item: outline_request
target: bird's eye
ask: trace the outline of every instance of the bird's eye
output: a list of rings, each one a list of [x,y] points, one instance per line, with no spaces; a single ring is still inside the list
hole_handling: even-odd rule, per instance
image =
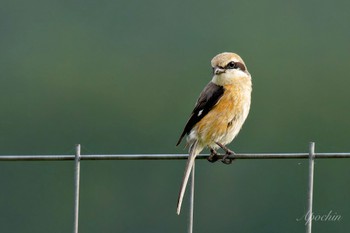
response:
[[[237,68],[237,64],[233,61],[231,61],[231,62],[227,64],[226,68],[229,69],[236,69]]]

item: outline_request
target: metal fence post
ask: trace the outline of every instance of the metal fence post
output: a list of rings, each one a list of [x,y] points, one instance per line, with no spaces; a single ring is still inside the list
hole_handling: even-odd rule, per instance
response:
[[[309,147],[309,168],[308,187],[308,212],[306,216],[308,216],[306,228],[306,233],[311,233],[312,231],[312,223],[313,215],[312,211],[313,199],[313,188],[314,172],[314,168],[315,148],[315,144],[314,142],[310,142]]]
[[[194,163],[192,168],[191,177],[190,198],[190,203],[189,214],[189,218],[188,233],[192,233],[193,231],[194,212],[194,193],[195,175],[195,163]]]
[[[81,156],[80,152],[81,148],[80,144],[77,144],[76,146],[75,161],[75,166],[74,173],[75,171],[74,180],[74,186],[75,190],[74,201],[74,226],[73,233],[78,233],[79,214],[79,200],[80,182],[80,156]]]

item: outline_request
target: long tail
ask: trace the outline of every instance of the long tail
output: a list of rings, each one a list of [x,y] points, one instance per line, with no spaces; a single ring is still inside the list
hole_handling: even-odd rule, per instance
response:
[[[195,161],[196,156],[198,155],[203,148],[199,148],[198,146],[198,142],[199,141],[195,140],[190,147],[189,151],[189,155],[186,166],[184,176],[182,182],[181,188],[179,193],[177,207],[177,213],[179,216],[181,209],[181,207],[183,199],[188,181],[193,165]]]

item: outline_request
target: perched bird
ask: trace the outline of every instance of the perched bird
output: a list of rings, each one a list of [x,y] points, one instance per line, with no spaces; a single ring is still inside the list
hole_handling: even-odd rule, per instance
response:
[[[226,152],[221,161],[228,164],[233,161],[227,157],[235,153],[226,147],[235,137],[239,132],[244,122],[248,115],[250,107],[252,86],[251,77],[244,62],[240,56],[234,53],[225,52],[215,56],[211,61],[211,65],[213,70],[213,77],[201,93],[186,125],[177,143],[178,146],[186,134],[187,136],[187,145],[189,145],[189,155],[186,166],[178,199],[177,214],[180,214],[182,201],[190,174],[196,157],[206,146],[210,149],[211,155],[207,158],[211,162],[215,162],[218,158],[217,148],[221,148]]]

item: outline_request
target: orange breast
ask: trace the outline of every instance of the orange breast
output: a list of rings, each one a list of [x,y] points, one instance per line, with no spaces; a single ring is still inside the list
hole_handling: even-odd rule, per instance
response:
[[[226,134],[231,122],[241,116],[243,112],[243,108],[240,88],[235,85],[224,85],[225,90],[223,95],[217,104],[213,108],[202,120],[198,122],[196,126],[197,134],[202,142],[206,144],[210,144],[214,141],[220,141],[220,138],[224,137]]]

